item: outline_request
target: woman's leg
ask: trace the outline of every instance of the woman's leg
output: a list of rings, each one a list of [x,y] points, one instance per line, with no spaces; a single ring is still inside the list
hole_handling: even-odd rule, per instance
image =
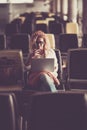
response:
[[[54,83],[53,79],[46,74],[40,74],[39,79],[39,86],[41,91],[47,91],[56,92],[57,90]]]

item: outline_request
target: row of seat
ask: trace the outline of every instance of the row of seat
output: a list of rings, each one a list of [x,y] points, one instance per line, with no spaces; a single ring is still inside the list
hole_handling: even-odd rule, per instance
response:
[[[17,33],[15,34],[14,34],[9,37],[4,34],[1,34],[0,37],[0,50],[5,49],[22,49],[23,51],[23,53],[29,53],[30,36],[29,34],[23,33]],[[51,48],[56,49],[54,48],[59,49],[64,52],[68,52],[66,51],[70,48],[77,48],[79,46],[78,43],[79,45],[78,40],[78,35],[76,34],[65,34],[55,35],[51,33],[49,34],[47,33],[46,35],[48,36],[50,43]],[[83,37],[83,43],[86,44],[86,34],[84,34]]]
[[[61,17],[57,16],[57,14],[48,15],[48,14],[44,16],[40,11],[39,13],[33,12],[34,13],[31,12],[29,13],[20,14],[19,17],[18,17],[14,19],[9,23],[6,25],[5,32],[7,35],[11,35],[13,33],[27,33],[31,35],[34,32],[38,30],[41,30],[45,32],[46,33],[60,34],[61,33],[72,33],[77,34],[79,33],[78,24],[79,23],[74,23],[67,20],[63,20]]]
[[[12,37],[8,37],[4,34],[1,34],[0,37],[0,46],[1,44],[0,48],[1,50],[4,49],[22,49],[23,53],[24,54],[28,54],[29,52],[30,36],[29,34],[23,33],[17,33],[11,36]],[[60,34],[59,36],[57,35],[51,34],[53,33],[49,34],[47,33],[46,35],[48,36],[50,43],[51,48],[56,49],[54,48],[59,49],[64,52],[67,52],[68,48],[77,48],[78,46],[78,36],[75,34]]]
[[[38,18],[37,15],[38,14],[32,13],[34,14],[29,13],[28,12],[26,16],[25,13],[23,16],[23,14],[20,16],[14,19],[9,23],[6,25],[5,31],[7,35],[11,35],[11,33],[19,33],[17,32],[22,33],[20,32],[25,33],[27,33],[31,35],[32,33],[39,29],[40,31],[40,29],[44,31],[46,33],[50,33],[54,32],[55,33],[59,33],[57,34],[64,32],[63,29],[64,31],[62,23],[58,22],[58,21],[57,19],[50,16],[50,17],[48,16],[44,17],[42,16]],[[57,24],[57,28],[56,26]],[[51,22],[53,23],[50,23]]]
[[[0,93],[0,120],[1,124],[0,125],[0,129],[5,130],[9,129],[10,130],[42,130],[49,130],[47,129],[54,130],[52,129],[56,130],[60,129],[61,130],[74,130],[72,129],[77,130],[77,129],[82,130],[82,129],[87,130],[87,92],[83,92],[75,91],[76,92],[70,91],[62,91],[53,93],[49,92],[39,93],[41,92],[21,91],[21,92],[14,93],[16,92],[6,92]]]
[[[87,89],[87,73],[86,69],[87,63],[86,59],[87,53],[87,48],[78,48],[76,49],[69,49],[64,63],[63,62],[60,50],[58,49],[56,49],[54,50],[56,54],[58,61],[59,68],[58,73],[58,79],[59,79],[61,84],[60,85],[58,89],[71,89],[76,88],[83,89]],[[12,91],[12,90],[16,91],[25,89],[29,89],[29,86],[27,84],[27,73],[28,72],[24,71],[24,62],[22,52],[21,50],[4,50],[0,51],[0,91]],[[64,70],[65,72],[65,78],[64,75]]]
[[[67,58],[67,53],[68,49],[72,49],[72,48],[76,49],[74,48],[78,49],[78,42],[77,35],[75,34],[61,34],[59,38],[59,44],[60,42],[59,46],[60,44],[59,49],[60,51],[62,56],[62,60],[63,66],[67,63],[64,63],[67,61],[66,56]],[[11,39],[12,42],[9,44],[8,49],[4,48],[7,50],[12,49],[13,50],[17,49],[21,49],[23,53],[23,54],[27,54],[29,53],[29,39],[30,37],[26,34],[14,34]],[[3,39],[5,40],[3,40],[6,47],[6,41],[5,34]],[[25,58],[24,58],[26,61],[27,56],[25,55]],[[87,36],[86,34],[84,35],[85,37],[86,40],[86,36]],[[53,34],[52,35],[53,37]]]

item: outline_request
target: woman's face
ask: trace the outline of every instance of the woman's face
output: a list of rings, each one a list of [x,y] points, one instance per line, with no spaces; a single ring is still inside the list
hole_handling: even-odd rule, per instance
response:
[[[37,46],[37,49],[43,50],[44,48],[44,43],[45,45],[44,40],[43,38],[38,38],[36,42]]]

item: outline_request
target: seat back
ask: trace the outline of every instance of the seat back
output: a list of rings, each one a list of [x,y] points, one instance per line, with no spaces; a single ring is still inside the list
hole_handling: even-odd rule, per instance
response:
[[[62,84],[63,76],[62,63],[62,59],[60,50],[58,49],[54,49],[54,51],[55,51],[58,63],[58,78]]]
[[[0,91],[9,91],[22,90],[24,86],[24,78],[23,63],[23,59],[22,52],[18,50],[3,50],[1,51],[0,52]]]
[[[19,49],[23,51],[22,52],[24,56],[27,55],[28,55],[29,51],[29,45],[30,39],[30,35],[28,34],[22,33],[18,33],[20,34],[16,34],[12,35],[11,40],[11,44],[10,42],[9,48],[15,50],[15,49]]]
[[[19,126],[18,122],[17,109],[17,107],[14,98],[14,94],[12,93],[0,93],[0,123],[1,121],[0,125],[0,129],[3,130],[20,130],[18,124]]]
[[[87,89],[87,59],[86,61],[87,53],[87,48],[81,48],[77,49],[72,49],[68,50],[68,56],[67,60],[68,64],[68,84],[71,90],[72,89]]]
[[[47,24],[47,21],[43,19],[41,20],[36,20],[35,24],[43,24],[41,23]]]
[[[49,21],[48,27],[49,33],[58,34],[64,33],[64,31],[63,24],[59,23],[58,23],[55,21]]]
[[[87,48],[87,34],[83,34],[82,41],[82,46]]]
[[[13,23],[8,23],[7,25],[6,23],[5,32],[6,36],[10,36],[16,33],[19,33],[18,27],[19,26]]]
[[[46,23],[39,23],[35,24],[35,31],[41,30],[46,33],[48,32],[48,28]]]
[[[32,96],[30,113],[29,113],[28,113],[29,125],[29,129],[33,130],[37,129],[35,130],[80,130],[84,129],[85,130],[87,129],[87,104],[87,97],[86,99],[87,94],[71,93],[67,92],[53,93],[46,92],[44,93],[39,93],[35,94]],[[28,111],[29,112],[29,108]]]
[[[67,23],[66,24],[66,33],[69,33],[78,34],[79,32],[78,28],[78,24],[77,23],[69,22]]]
[[[67,53],[68,49],[74,48],[78,48],[78,39],[77,34],[60,34],[59,37],[59,48],[62,54],[63,53]]]
[[[4,34],[0,34],[0,50],[2,50],[6,49],[6,35]]]

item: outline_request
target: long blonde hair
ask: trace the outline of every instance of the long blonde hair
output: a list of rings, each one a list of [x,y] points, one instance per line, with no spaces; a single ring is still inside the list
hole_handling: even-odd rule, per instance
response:
[[[47,50],[51,49],[50,48],[50,44],[49,40],[47,36],[43,31],[39,30],[40,31],[36,31],[33,35],[32,33],[30,44],[30,52],[34,51],[32,50],[35,49],[37,38],[39,38],[39,37],[44,39],[44,44],[45,42],[44,47],[44,51]]]

